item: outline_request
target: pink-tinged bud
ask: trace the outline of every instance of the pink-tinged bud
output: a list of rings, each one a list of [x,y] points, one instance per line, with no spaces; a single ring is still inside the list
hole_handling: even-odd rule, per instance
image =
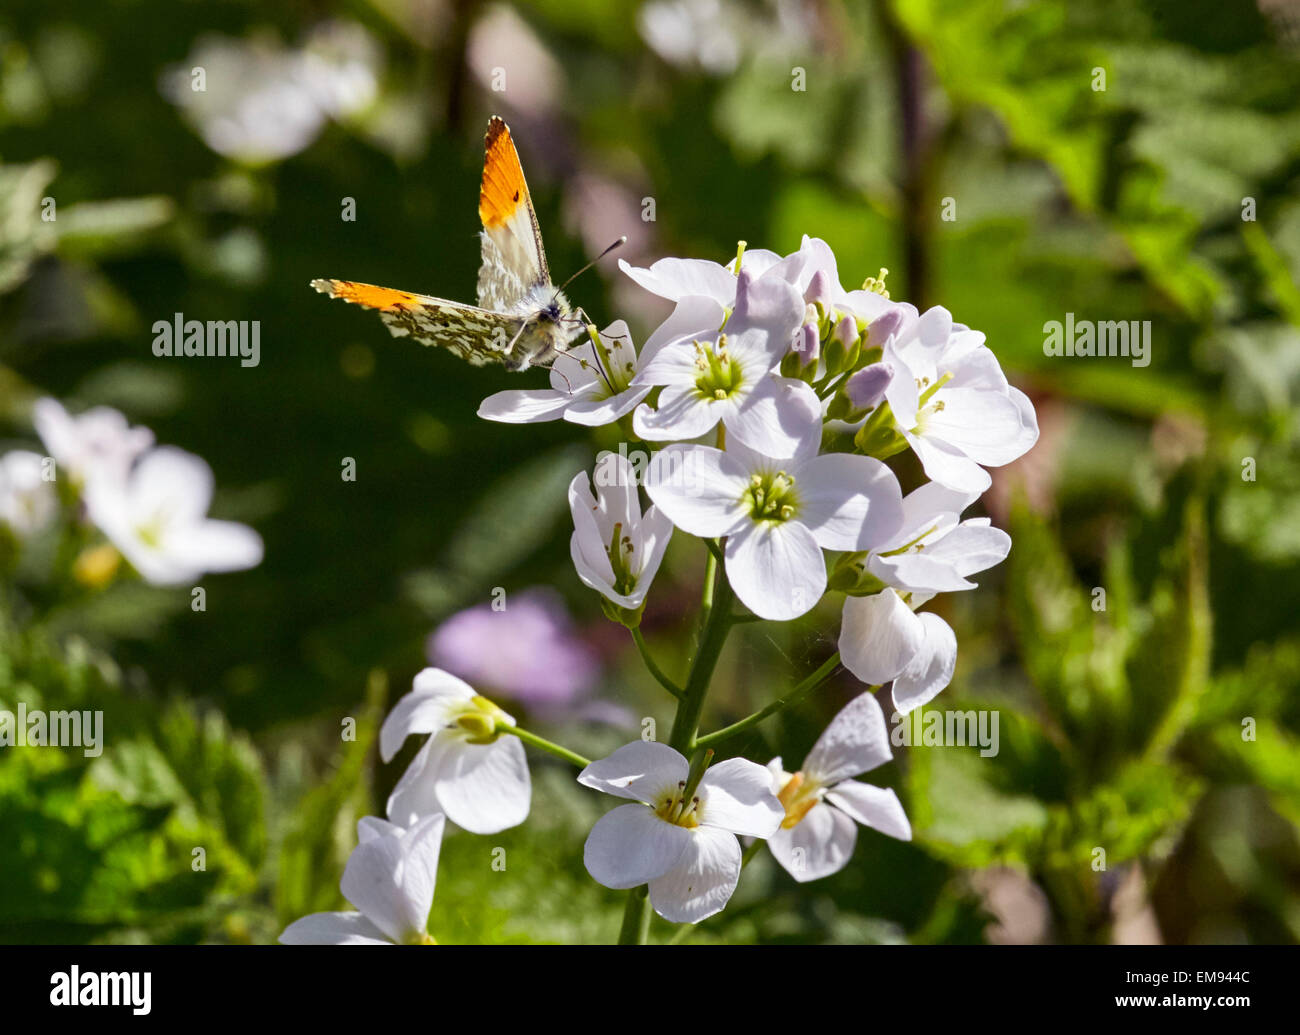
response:
[[[828,274],[822,270],[818,270],[812,278],[805,292],[804,299],[808,302],[820,305],[823,312],[830,312],[834,305],[834,287]]]
[[[896,308],[891,308],[873,319],[868,326],[866,348],[882,347],[888,338],[900,328],[902,321],[902,312]]]
[[[855,409],[864,411],[872,409],[880,403],[893,376],[892,367],[884,363],[875,363],[863,368],[852,375],[845,384],[844,391]]]
[[[844,345],[847,350],[858,340],[859,334],[856,320],[849,316],[845,316],[835,326],[832,336]]]
[[[754,279],[752,270],[742,267],[737,277],[735,301],[732,318],[738,325],[743,324],[748,317],[750,308],[750,292]]]
[[[820,341],[819,329],[815,323],[804,323],[800,329],[797,347],[803,364],[807,365],[815,362],[819,359]]]

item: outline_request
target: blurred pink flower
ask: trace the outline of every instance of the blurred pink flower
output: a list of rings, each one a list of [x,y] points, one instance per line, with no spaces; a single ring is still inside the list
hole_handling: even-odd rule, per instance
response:
[[[533,588],[506,596],[499,610],[488,603],[453,614],[430,635],[426,649],[430,662],[453,673],[485,692],[498,694],[539,709],[566,709],[584,699],[597,681],[600,665],[596,652],[578,634],[558,594],[543,588]]]

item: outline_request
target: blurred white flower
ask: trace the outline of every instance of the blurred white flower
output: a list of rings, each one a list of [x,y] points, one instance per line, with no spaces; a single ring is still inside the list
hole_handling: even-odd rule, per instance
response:
[[[387,812],[392,821],[409,826],[428,814],[442,813],[464,829],[481,834],[495,833],[523,822],[530,809],[531,783],[523,746],[515,736],[495,733],[498,724],[514,725],[516,720],[455,676],[435,668],[425,668],[415,678],[412,691],[399,700],[385,720],[380,733],[381,757],[390,762],[410,734],[430,734],[388,799]]]
[[[378,94],[379,46],[359,25],[327,23],[312,30],[301,48],[286,48],[268,37],[248,40],[209,34],[199,39],[184,62],[166,70],[159,85],[163,95],[179,107],[210,148],[227,157],[254,165],[280,160],[302,151],[315,139],[329,118],[342,118],[368,107]]]
[[[360,842],[350,855],[340,885],[342,893],[358,911],[314,913],[291,923],[278,938],[282,945],[339,945],[434,944],[434,940],[427,932],[428,917],[436,885],[436,872],[446,818],[435,813],[406,830],[376,817],[366,817],[357,822]]]
[[[894,791],[857,781],[852,778],[876,768],[892,758],[884,715],[872,693],[862,693],[842,709],[822,733],[797,773],[785,773],[779,756],[767,766],[785,813],[780,829],[767,840],[774,857],[797,881],[806,882],[829,876],[843,868],[853,854],[859,823],[901,840],[911,840],[911,826]]]
[[[57,513],[58,503],[53,483],[45,478],[45,457],[27,450],[13,450],[0,457],[0,522],[10,527],[16,535],[24,538],[39,531],[50,523]]]
[[[89,518],[148,582],[163,585],[190,583],[205,573],[239,570],[255,567],[263,557],[263,544],[257,533],[243,524],[206,518],[214,489],[211,468],[201,458],[174,447],[165,446],[149,451],[124,477],[92,476],[86,484],[85,501]]]
[[[154,434],[145,427],[131,427],[123,414],[108,407],[96,407],[76,416],[71,416],[58,400],[47,397],[37,401],[33,408],[33,421],[35,429],[49,453],[74,485],[80,486],[93,476],[123,479],[135,460],[154,443]]]
[[[696,64],[710,73],[724,75],[736,70],[741,54],[741,45],[737,30],[736,12],[719,0],[657,0],[641,7],[638,13],[638,27],[645,42],[667,62],[677,65]]]

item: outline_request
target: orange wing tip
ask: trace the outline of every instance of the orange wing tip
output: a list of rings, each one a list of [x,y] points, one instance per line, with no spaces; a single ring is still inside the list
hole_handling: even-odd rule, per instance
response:
[[[508,127],[498,116],[492,116],[485,139],[485,160],[480,194],[479,213],[481,221],[486,228],[494,229],[508,222],[525,203],[528,195],[520,160]]]
[[[359,283],[327,279],[314,279],[310,285],[317,291],[326,295],[369,308],[386,311],[413,303],[417,298],[411,293]]]

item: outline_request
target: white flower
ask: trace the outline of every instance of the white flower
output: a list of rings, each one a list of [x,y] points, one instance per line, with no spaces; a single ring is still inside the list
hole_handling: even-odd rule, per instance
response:
[[[960,513],[976,499],[975,494],[957,492],[930,481],[903,499],[903,522],[899,531],[873,550],[866,560],[866,569],[887,585],[919,595],[971,589],[976,586],[967,577],[1000,563],[1009,553],[1011,540],[1007,533],[991,526],[988,518],[960,519]]]
[[[314,29],[303,48],[286,48],[266,36],[248,40],[208,34],[200,38],[184,62],[167,70],[159,84],[164,95],[181,109],[211,149],[226,157],[253,164],[276,161],[298,153],[311,144],[330,117],[344,117],[359,112],[374,100],[378,92],[379,48],[365,30],[354,24],[327,24]],[[202,88],[198,90],[194,70],[203,69]]]
[[[0,457],[0,524],[8,525],[16,535],[24,538],[41,530],[53,520],[57,512],[58,503],[53,484],[44,478],[45,458],[36,453],[24,450],[13,450]]]
[[[745,267],[737,279],[734,304],[723,328],[703,335],[689,334],[660,347],[632,380],[635,385],[663,385],[656,407],[638,406],[633,417],[635,431],[643,440],[690,440],[707,433],[721,421],[732,435],[752,447],[774,456],[791,456],[801,438],[822,422],[820,401],[807,383],[773,374],[788,349],[803,312],[797,293],[783,278],[769,275],[757,278]]]
[[[652,390],[650,385],[629,386],[637,368],[637,355],[625,322],[619,319],[599,333],[606,356],[596,357],[591,343],[587,342],[559,355],[550,370],[551,389],[507,390],[490,395],[479,407],[478,415],[484,419],[509,423],[531,423],[561,419],[587,426],[596,426],[612,423],[633,409]]]
[[[915,320],[906,321],[892,339],[884,344],[884,359],[896,372],[886,392],[896,425],[921,462],[928,478],[957,491],[982,493],[992,482],[984,467],[1005,465],[1026,453],[1038,439],[1035,410],[1026,396],[1008,383],[983,334],[952,322],[951,315],[941,307],[934,307]]]
[[[808,755],[800,772],[785,773],[779,756],[767,766],[786,814],[780,829],[767,840],[774,857],[799,882],[809,882],[832,874],[845,867],[853,852],[859,823],[901,840],[911,840],[911,827],[895,792],[852,779],[891,760],[888,731],[881,708],[871,693],[862,693],[842,709],[823,732]]]
[[[446,818],[435,813],[406,830],[375,817],[365,817],[358,822],[359,843],[350,856],[340,883],[342,893],[359,911],[314,913],[291,923],[278,938],[283,945],[314,945],[433,944],[426,927],[436,884],[436,872]]]
[[[701,445],[671,445],[655,455],[644,479],[650,497],[678,528],[700,537],[726,536],[725,563],[727,578],[741,601],[760,617],[776,620],[794,619],[814,607],[826,589],[827,579],[822,550],[861,550],[892,535],[902,520],[901,493],[895,476],[881,461],[842,452],[817,456],[819,433],[815,430],[801,442],[795,457],[771,459],[734,441],[725,452]]]
[[[607,887],[626,890],[648,883],[650,903],[661,916],[674,923],[695,923],[722,910],[736,887],[741,867],[741,852],[736,834],[765,838],[777,830],[784,811],[772,790],[770,775],[761,765],[737,757],[707,769],[687,801],[689,766],[685,758],[666,744],[636,741],[587,766],[577,778],[583,785],[639,803],[615,807],[594,825],[584,847],[584,864],[594,880]]]
[[[943,619],[931,613],[914,613],[937,593],[975,588],[968,576],[999,564],[1008,554],[1012,541],[1004,531],[991,527],[988,518],[960,519],[961,511],[974,501],[976,494],[956,492],[931,481],[909,494],[903,501],[903,520],[899,530],[869,552],[864,567],[889,588],[873,596],[847,598],[839,645],[845,665],[859,678],[874,685],[893,680],[892,696],[896,706],[904,714],[929,701],[948,685],[955,667],[956,635]]]
[[[119,479],[125,477],[133,462],[154,443],[153,433],[145,427],[132,427],[121,413],[108,407],[95,407],[75,417],[69,414],[58,400],[46,397],[37,401],[33,408],[33,424],[44,445],[59,466],[65,470],[74,484],[81,485],[92,477],[103,476]]]
[[[951,627],[939,616],[929,612],[917,614],[894,588],[887,588],[876,595],[846,598],[838,647],[844,663],[856,677],[874,686],[893,680],[892,699],[899,712],[906,714],[929,701],[949,684],[955,667],[957,641]],[[927,600],[927,596],[912,603],[916,607]]]
[[[262,561],[263,549],[261,538],[251,528],[235,522],[210,520],[206,516],[213,492],[213,477],[210,467],[199,457],[173,447],[161,447],[148,452],[125,477],[92,476],[87,484],[85,500],[89,518],[148,582],[167,585],[191,582],[206,572],[232,571],[253,567]]]
[[[392,821],[406,826],[427,815],[441,812],[464,829],[480,834],[494,833],[522,823],[530,812],[531,786],[523,745],[515,736],[495,733],[497,723],[514,725],[516,720],[455,676],[437,668],[426,668],[416,675],[411,692],[401,697],[385,720],[380,732],[381,757],[390,762],[408,736],[423,733],[432,734],[418,752],[387,801],[387,814]]]
[[[575,527],[571,542],[571,555],[580,580],[619,606],[634,611],[641,607],[661,561],[672,532],[672,522],[653,505],[642,515],[637,489],[636,474],[631,462],[621,454],[607,453],[596,464],[594,480],[597,492],[594,496],[586,472],[578,473],[569,486],[569,500]]]

